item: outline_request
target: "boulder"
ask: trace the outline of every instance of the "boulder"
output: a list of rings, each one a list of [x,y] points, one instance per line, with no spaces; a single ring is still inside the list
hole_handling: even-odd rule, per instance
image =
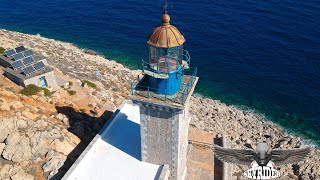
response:
[[[50,145],[54,140],[59,138],[61,137],[61,133],[56,129],[48,129],[50,130],[40,132],[40,131],[35,132],[31,137],[32,153],[35,156],[44,156],[50,149]]]
[[[49,161],[44,164],[42,168],[43,168],[44,172],[54,172],[54,173],[58,172],[59,168],[62,167],[66,159],[66,157],[62,155],[58,156],[53,156]]]
[[[31,143],[32,147],[31,151],[34,156],[43,156],[48,152],[50,148],[50,144],[52,141],[51,139],[51,141],[45,138],[44,137],[43,132],[38,132],[40,131],[36,132],[35,133],[31,138]]]
[[[69,120],[67,116],[63,114],[59,113],[60,114],[56,115],[56,118],[61,121],[66,125],[69,126]]]
[[[78,145],[80,142],[81,141],[78,137],[67,130],[65,129],[62,130],[65,140],[66,139],[73,144]]]
[[[6,145],[2,153],[3,158],[10,160],[14,162],[20,162],[25,161],[31,159],[31,151],[30,142],[29,138],[22,136],[17,132],[16,132],[9,134],[9,135],[5,142],[7,144]]]
[[[38,120],[40,121],[36,121],[36,122],[33,126],[39,129],[46,129],[49,125],[49,123],[45,120]],[[28,121],[32,123],[34,122],[30,121]]]
[[[16,171],[12,165],[6,164],[0,169],[0,179],[4,179],[8,178],[14,174],[16,173]]]
[[[10,103],[10,106],[11,108],[17,110],[15,109],[19,109],[23,107],[24,107],[23,103],[22,103],[19,101],[14,101]]]
[[[85,53],[91,55],[97,55],[97,53],[93,50],[84,50]]]
[[[56,139],[55,139],[50,146],[52,149],[63,154],[67,156],[76,146],[76,144],[71,143],[66,140],[60,141],[62,140]]]
[[[1,123],[0,130],[0,143],[4,142],[7,137],[9,133],[14,132],[15,128],[15,124],[13,119],[3,119],[1,120],[0,121],[0,125]]]
[[[2,103],[1,105],[0,103],[0,110],[5,111],[10,111],[10,104],[6,103]]]
[[[26,137],[22,137],[22,138],[17,146],[16,150],[11,160],[14,162],[18,162],[27,161],[31,159],[32,153],[31,155],[30,139]]]
[[[31,175],[26,173],[21,170],[19,172],[12,176],[11,175],[11,180],[34,180],[35,178]]]
[[[22,113],[22,117],[23,115],[24,117],[29,119],[34,120],[38,117],[37,116],[29,111],[23,111]]]
[[[28,126],[25,120],[18,120],[17,119],[16,124],[19,129],[24,129],[28,127]]]

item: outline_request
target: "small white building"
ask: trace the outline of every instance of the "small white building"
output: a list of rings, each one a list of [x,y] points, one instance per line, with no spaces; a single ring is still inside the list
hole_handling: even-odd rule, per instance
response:
[[[6,50],[4,55],[0,55],[0,65],[4,67],[4,75],[17,84],[24,87],[30,84],[36,85],[40,87],[55,88],[59,86],[56,76],[54,74],[54,69],[49,66],[44,56],[34,53],[31,49],[26,49],[23,45],[13,49]]]

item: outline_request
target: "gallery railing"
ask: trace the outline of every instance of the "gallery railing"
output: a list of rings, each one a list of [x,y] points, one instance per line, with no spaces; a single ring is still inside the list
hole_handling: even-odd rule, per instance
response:
[[[155,98],[167,102],[165,101],[170,101],[176,103],[184,105],[185,102],[197,77],[197,68],[191,68],[187,70],[182,71],[184,72],[183,76],[184,80],[182,83],[181,89],[176,93],[172,95],[173,94],[167,94],[166,90],[164,94],[157,94],[153,92],[158,92],[158,89],[145,85],[145,84],[149,84],[145,78],[147,77],[144,77],[140,80],[138,82],[134,83],[131,84],[131,95],[133,96],[138,95],[147,98]]]

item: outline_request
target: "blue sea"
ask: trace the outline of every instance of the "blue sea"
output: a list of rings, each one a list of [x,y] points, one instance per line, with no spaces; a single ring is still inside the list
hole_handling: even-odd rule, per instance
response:
[[[225,103],[256,111],[264,115],[269,119],[285,128],[289,132],[297,134],[320,145],[320,0],[243,0],[233,1],[217,0],[213,1],[209,0],[193,1],[171,0],[168,10],[172,20],[171,23],[179,27],[187,39],[186,47],[192,57],[192,65],[198,67],[198,74],[200,78],[196,92],[205,96],[220,100]],[[134,69],[141,68],[141,59],[148,59],[147,38],[153,28],[161,23],[164,1],[147,0],[143,1],[133,0],[39,0],[15,1],[0,0],[0,28],[32,34],[39,33],[43,36],[73,43],[82,48],[87,48],[95,50],[109,59],[113,59]]]

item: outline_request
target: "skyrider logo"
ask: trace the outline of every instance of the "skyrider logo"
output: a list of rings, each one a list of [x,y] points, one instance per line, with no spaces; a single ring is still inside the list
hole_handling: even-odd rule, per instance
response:
[[[216,157],[220,160],[224,162],[241,165],[252,166],[249,170],[245,171],[243,175],[248,178],[255,179],[270,179],[280,177],[280,172],[273,168],[274,165],[278,166],[297,163],[301,161],[310,154],[311,150],[311,146],[306,146],[301,148],[286,150],[282,150],[274,148],[275,149],[270,148],[268,144],[264,143],[259,143],[254,150],[251,146],[249,149],[234,149],[219,147],[221,146],[214,145],[214,153]]]
[[[273,168],[272,162],[271,161],[265,166],[259,166],[255,161],[251,164],[252,166],[249,170],[245,171],[243,175],[248,178],[253,179],[272,179],[280,177],[280,172]]]

